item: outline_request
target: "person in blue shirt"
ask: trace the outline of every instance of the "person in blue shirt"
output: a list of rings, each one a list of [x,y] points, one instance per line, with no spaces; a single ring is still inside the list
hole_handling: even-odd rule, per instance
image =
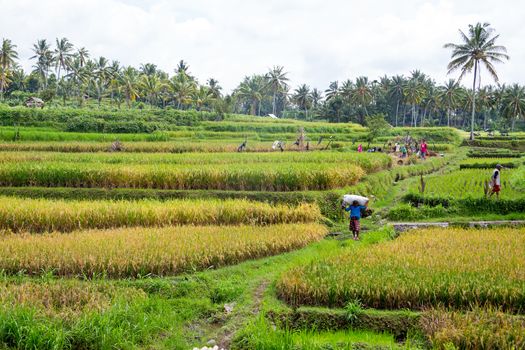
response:
[[[351,232],[352,230],[354,240],[359,240],[360,226],[361,210],[364,210],[368,207],[360,205],[359,205],[358,201],[353,201],[353,203],[349,206],[345,208],[345,211],[350,212],[350,223],[349,228]]]

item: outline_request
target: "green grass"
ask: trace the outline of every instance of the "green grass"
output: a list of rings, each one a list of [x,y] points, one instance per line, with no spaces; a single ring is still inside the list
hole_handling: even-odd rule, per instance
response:
[[[289,349],[321,350],[328,349],[353,349],[360,344],[369,349],[376,347],[385,347],[389,349],[411,349],[409,345],[403,346],[396,342],[392,334],[358,330],[352,330],[329,332],[317,332],[314,330],[303,330],[295,331],[278,328],[274,329],[265,318],[260,318],[249,324],[238,336],[232,349],[252,350]]]

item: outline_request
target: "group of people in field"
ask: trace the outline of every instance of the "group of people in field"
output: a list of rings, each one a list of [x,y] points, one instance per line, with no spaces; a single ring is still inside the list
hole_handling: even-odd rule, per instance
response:
[[[406,158],[413,154],[415,154],[422,159],[426,159],[428,155],[428,146],[425,139],[422,139],[420,143],[416,142],[418,141],[396,142],[393,146],[391,142],[388,144],[388,148],[396,155],[401,158]],[[380,148],[373,147],[366,152],[372,152],[381,151]],[[359,153],[363,152],[363,148],[362,144],[358,144],[357,150]]]
[[[413,154],[415,154],[422,159],[426,159],[428,155],[428,146],[425,139],[422,139],[420,143],[416,142],[418,141],[407,143],[401,143],[397,142],[392,146],[392,150],[395,154],[401,158],[406,158]]]

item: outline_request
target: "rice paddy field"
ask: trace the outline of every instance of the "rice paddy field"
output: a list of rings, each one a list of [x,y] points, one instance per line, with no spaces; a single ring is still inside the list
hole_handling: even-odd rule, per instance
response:
[[[390,128],[369,144],[383,151],[356,153],[358,143],[367,148],[368,128],[355,124],[272,119],[185,111],[132,111],[128,113],[65,108],[39,110],[0,107],[0,348],[29,349],[187,349],[215,345],[223,349],[339,349],[524,348],[525,287],[524,228],[476,229],[425,229],[399,234],[388,225],[393,212],[404,217],[413,212],[451,220],[464,214],[464,206],[480,208],[481,217],[505,218],[525,212],[523,159],[517,149],[460,146],[463,134],[452,128]],[[369,196],[372,215],[362,219],[361,241],[350,240],[346,215],[341,209],[341,196],[347,193]],[[401,166],[388,145],[409,134],[416,139],[426,138],[435,156],[423,161],[413,156]],[[495,164],[503,164],[501,201],[484,197],[483,186]],[[275,140],[284,141],[283,151],[271,147]],[[304,138],[303,146],[294,144],[302,130]],[[427,182],[423,194],[419,189],[421,177]],[[482,146],[488,143],[507,140],[479,140]],[[242,142],[246,141],[244,152],[236,152]]]
[[[451,172],[451,173],[434,176],[429,176],[425,179],[426,183],[424,194],[430,196],[460,199],[467,198],[478,198],[485,197],[484,185],[489,182],[492,175],[493,169],[488,168],[482,169],[463,169]],[[513,169],[503,169],[501,172],[501,184],[503,191],[501,196],[510,199],[518,199],[525,197],[525,192],[523,188],[517,184],[518,171]],[[411,190],[417,192],[418,188],[415,183]]]
[[[308,265],[292,269],[282,276],[277,285],[281,297],[293,305],[312,305],[343,306],[352,301],[359,300],[364,306],[379,309],[421,309],[441,306],[446,308],[463,309],[474,305],[496,307],[515,314],[525,314],[525,230],[508,228],[488,230],[449,229],[428,229],[405,233],[395,240],[366,249],[340,254],[325,260],[315,261]]]

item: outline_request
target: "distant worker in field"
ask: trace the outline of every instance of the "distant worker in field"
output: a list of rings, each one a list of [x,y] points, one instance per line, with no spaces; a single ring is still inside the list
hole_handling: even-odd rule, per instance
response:
[[[401,158],[405,158],[407,157],[407,153],[408,151],[406,145],[404,145],[404,144],[400,146]]]
[[[362,144],[359,144],[359,145],[357,149],[357,150],[360,154],[363,150]]]
[[[497,164],[493,172],[493,174],[491,178],[492,190],[490,194],[491,197],[494,193],[496,196],[499,200],[499,194],[501,190],[501,172],[502,166],[499,164]]]
[[[427,145],[427,144],[424,138],[421,142],[420,147],[420,151],[421,157],[422,159],[426,159],[426,155],[428,154]]]
[[[353,234],[353,239],[355,240],[359,240],[360,228],[361,209],[362,210],[366,210],[367,208],[366,206],[360,205],[358,201],[354,200],[351,205],[345,208],[345,211],[350,212],[350,221],[349,228],[350,230]]]

